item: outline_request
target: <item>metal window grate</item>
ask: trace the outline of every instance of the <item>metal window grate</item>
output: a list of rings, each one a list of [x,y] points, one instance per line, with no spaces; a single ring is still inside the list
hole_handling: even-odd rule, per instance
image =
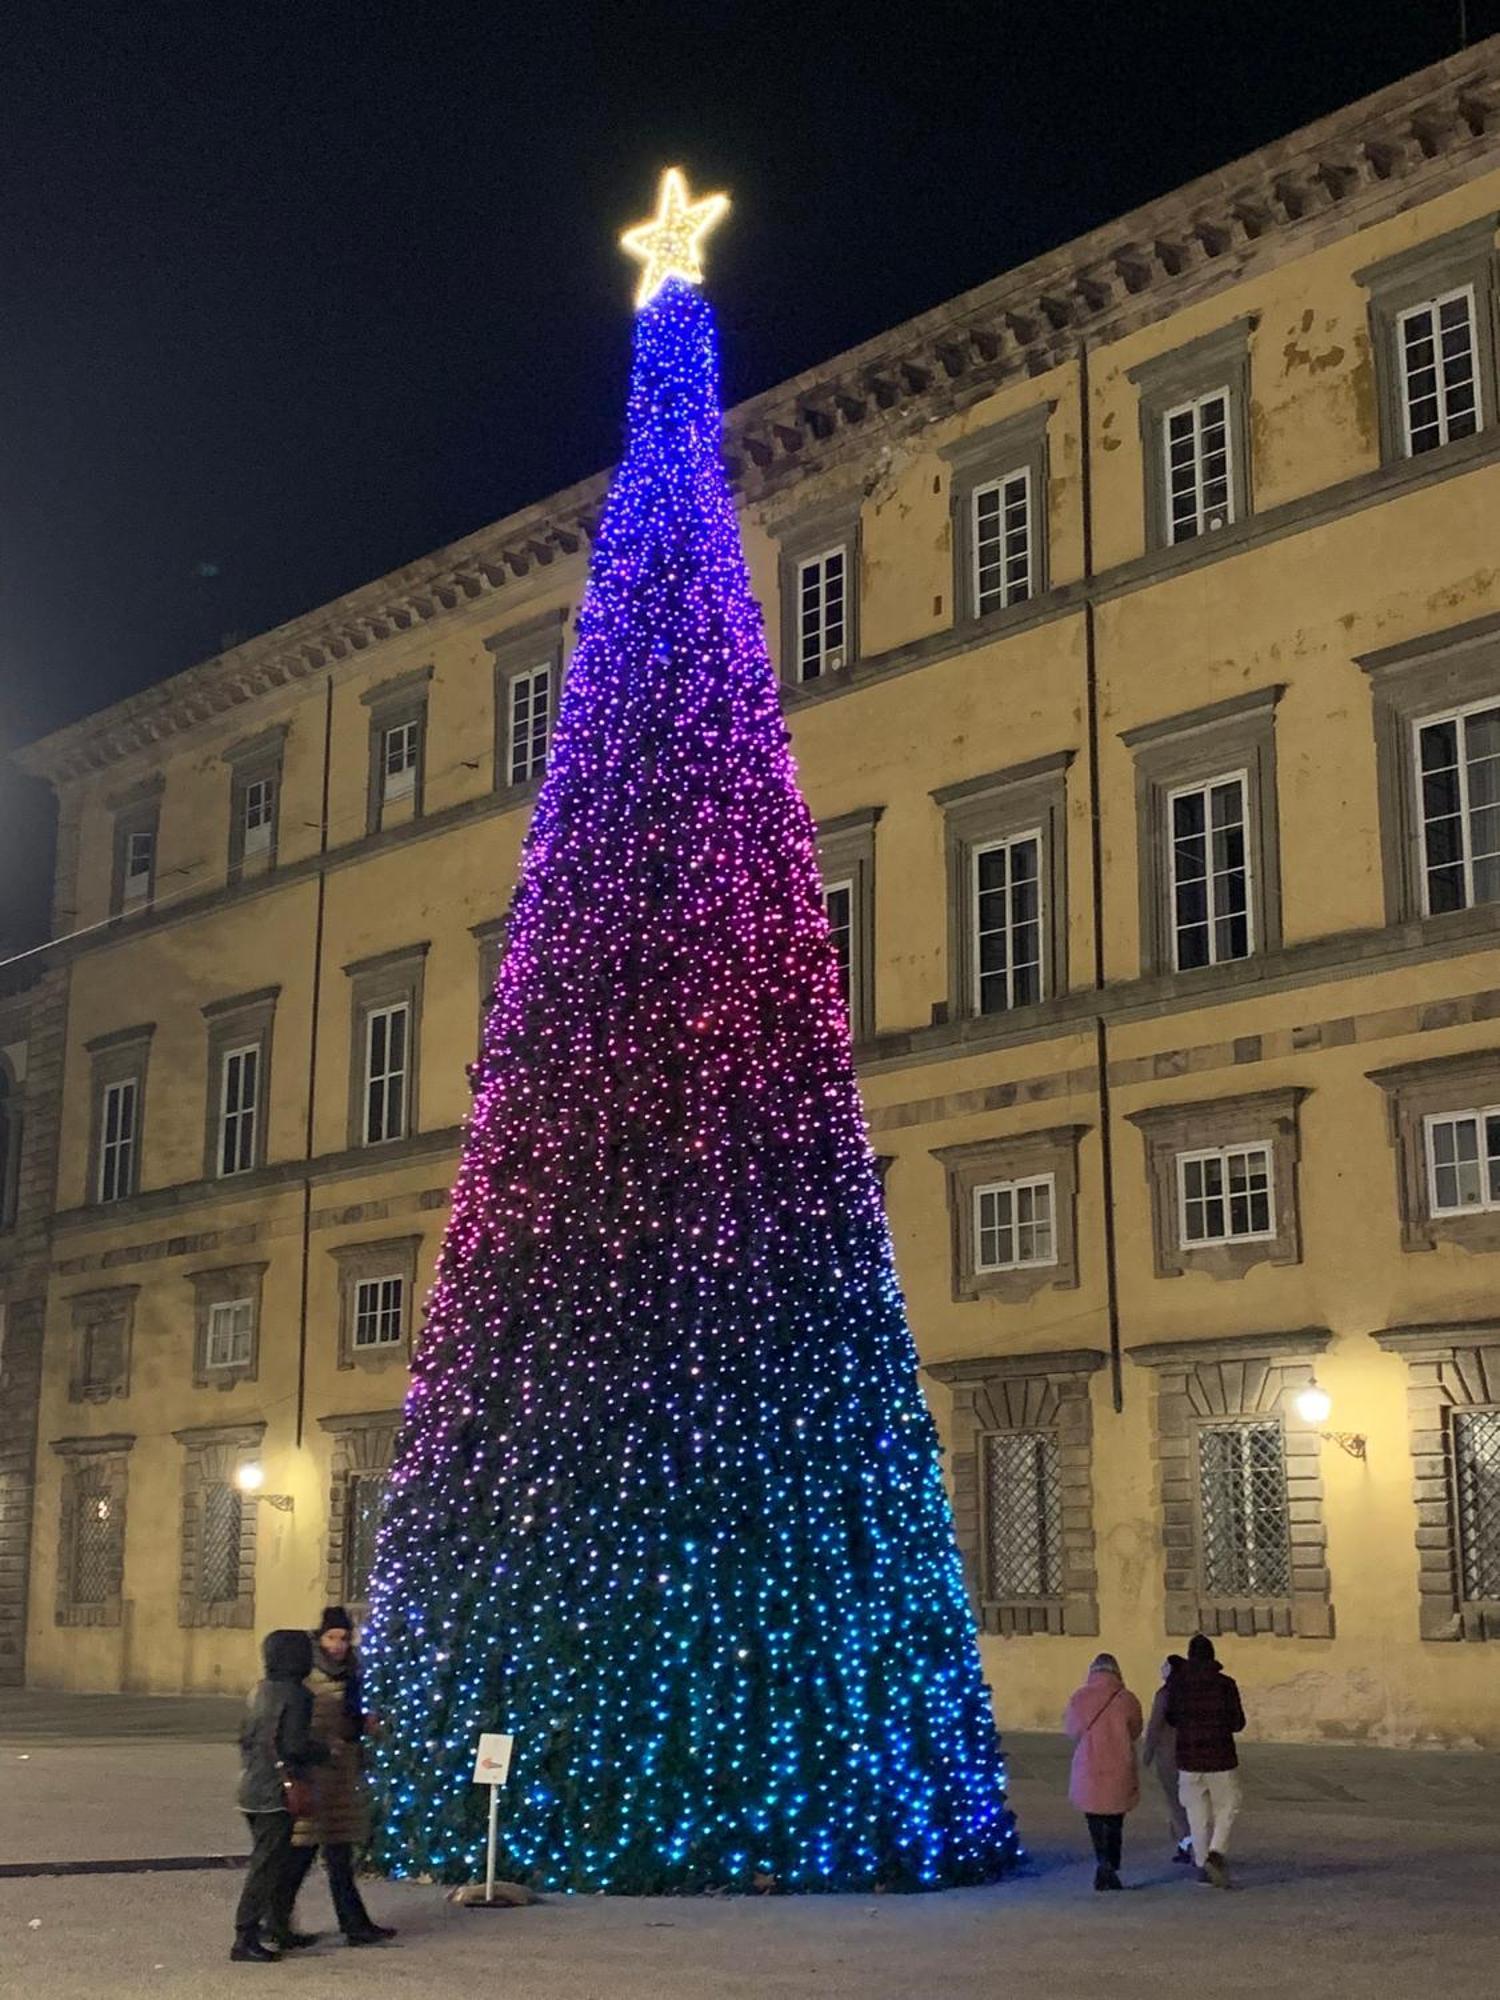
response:
[[[78,1493],[72,1552],[71,1599],[78,1605],[105,1604],[117,1591],[120,1568],[120,1520],[118,1503],[107,1489],[90,1483]]]
[[[1202,1575],[1205,1592],[1212,1597],[1280,1598],[1290,1594],[1290,1559],[1284,1445],[1279,1422],[1247,1422],[1203,1426],[1199,1432],[1199,1461]]]
[[[368,1601],[371,1574],[373,1570],[380,1517],[386,1490],[386,1477],[378,1473],[360,1473],[348,1477],[345,1507],[343,1594],[350,1602],[363,1603]]]
[[[1463,1595],[1465,1602],[1500,1602],[1500,1408],[1455,1413],[1453,1420],[1453,1454]]]
[[[985,1501],[985,1595],[994,1601],[1054,1597],[1061,1592],[1062,1570],[1061,1490],[1057,1438],[1051,1431],[1015,1431],[990,1434],[983,1439],[982,1450]]]
[[[197,1583],[199,1601],[210,1604],[233,1602],[240,1594],[239,1576],[243,1507],[242,1494],[233,1486],[223,1482],[203,1488],[200,1515],[200,1542]]]

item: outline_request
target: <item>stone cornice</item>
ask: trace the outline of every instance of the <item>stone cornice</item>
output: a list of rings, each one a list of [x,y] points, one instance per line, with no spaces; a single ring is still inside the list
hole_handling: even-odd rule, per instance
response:
[[[1459,184],[1500,162],[1500,37],[1491,37],[881,335],[735,408],[726,421],[726,460],[742,500],[751,502],[972,403],[1008,380],[1042,375],[1090,343],[1113,339],[1227,287],[1252,271],[1349,234]],[[518,582],[579,551],[596,527],[610,475],[602,472],[285,625],[41,740],[17,755],[25,770],[64,786],[482,599],[504,600]]]

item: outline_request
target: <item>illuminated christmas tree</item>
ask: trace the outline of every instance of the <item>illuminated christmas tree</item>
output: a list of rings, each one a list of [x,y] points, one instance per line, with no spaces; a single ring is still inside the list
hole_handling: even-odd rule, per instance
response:
[[[379,1858],[390,1871],[465,1880],[483,1864],[486,1794],[470,1782],[479,1731],[511,1731],[516,1749],[500,1825],[504,1869],[547,1888],[645,1893],[775,1883],[795,1890],[942,1886],[994,1879],[1018,1854],[995,1729],[861,1111],[807,808],[800,795],[724,469],[713,315],[697,288],[699,240],[724,203],[689,204],[679,176],[667,177],[657,219],[625,240],[643,262],[625,453],[600,524],[549,769],[526,847],[442,1258],[417,1358],[377,1556],[370,1634],[371,1702],[386,1715]]]

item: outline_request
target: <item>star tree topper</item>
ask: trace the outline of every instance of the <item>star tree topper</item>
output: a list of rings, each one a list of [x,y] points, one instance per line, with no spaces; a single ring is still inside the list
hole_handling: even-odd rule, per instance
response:
[[[620,239],[621,247],[644,265],[634,301],[638,310],[648,304],[668,279],[675,276],[697,285],[703,280],[701,244],[711,229],[717,225],[729,208],[729,196],[720,192],[695,201],[690,199],[686,179],[679,168],[666,168],[659,182],[656,215],[626,231]]]

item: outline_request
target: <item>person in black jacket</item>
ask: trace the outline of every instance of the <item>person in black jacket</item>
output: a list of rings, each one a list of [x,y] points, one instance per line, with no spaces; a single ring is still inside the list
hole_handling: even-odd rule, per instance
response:
[[[305,1630],[280,1629],[267,1634],[262,1647],[265,1677],[250,1694],[240,1735],[242,1774],[237,1797],[252,1832],[252,1856],[235,1917],[235,1941],[229,1956],[236,1961],[276,1962],[280,1953],[266,1944],[260,1934],[265,1923],[278,1944],[291,1949],[312,1944],[316,1939],[291,1928],[296,1887],[292,1842],[293,1820],[284,1791],[285,1782],[304,1779],[313,1766],[327,1760],[329,1751],[311,1736],[312,1698],[304,1683],[312,1667],[312,1640]]]

